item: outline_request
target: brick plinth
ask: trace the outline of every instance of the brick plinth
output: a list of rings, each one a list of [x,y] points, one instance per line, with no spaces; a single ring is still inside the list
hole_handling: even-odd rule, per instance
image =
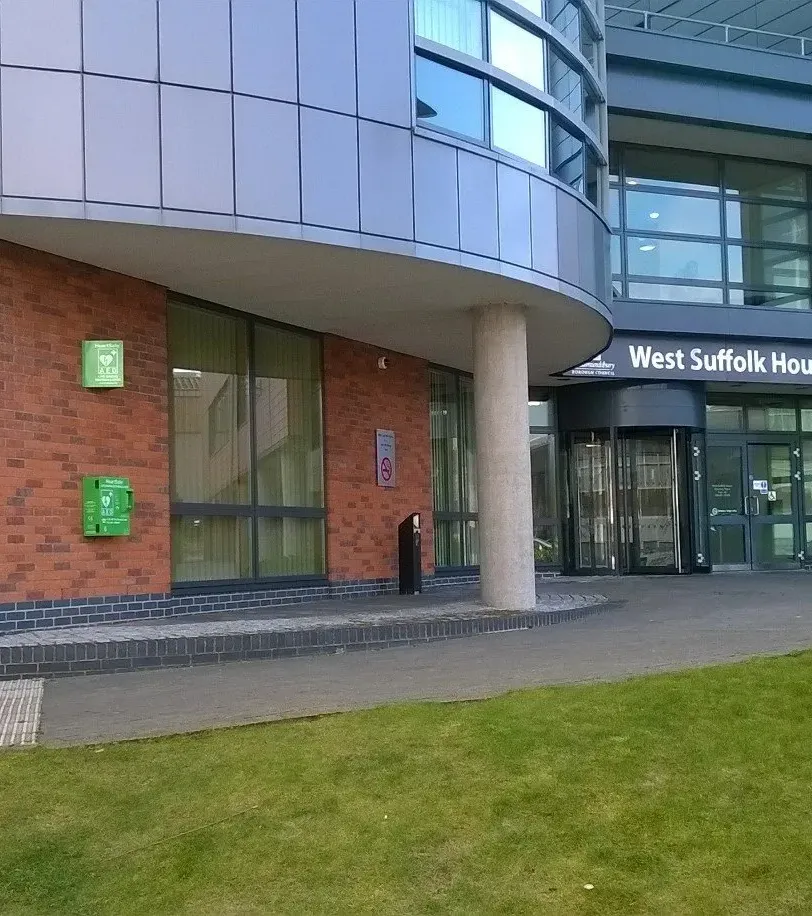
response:
[[[424,361],[341,338],[327,336],[324,341],[325,463],[328,574],[331,581],[397,577],[398,571],[397,525],[408,513],[421,512],[423,532],[423,575],[433,573],[431,466],[428,365]],[[397,487],[390,489],[376,486],[375,429],[392,429],[396,435]],[[378,369],[379,356],[388,356],[388,369]]]
[[[147,283],[0,241],[0,602],[166,592],[170,585],[169,544],[166,291]],[[130,538],[85,539],[81,530],[81,478],[86,475],[128,476],[135,492],[136,507]],[[81,342],[86,339],[120,339],[124,340],[126,388],[112,390],[84,389],[81,385]]]

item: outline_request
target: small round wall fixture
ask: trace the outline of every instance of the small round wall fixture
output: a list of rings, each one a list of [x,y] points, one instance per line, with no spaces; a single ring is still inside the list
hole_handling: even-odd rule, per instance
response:
[[[378,368],[381,370],[385,370],[389,368],[389,358],[385,356],[379,356],[377,362]]]

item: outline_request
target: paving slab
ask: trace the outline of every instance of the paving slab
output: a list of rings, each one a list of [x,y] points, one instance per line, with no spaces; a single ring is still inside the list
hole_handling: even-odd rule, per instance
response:
[[[807,573],[758,573],[685,577],[561,580],[544,587],[544,595],[600,592],[608,597],[614,610],[558,626],[466,639],[448,640],[404,648],[194,668],[174,669],[49,681],[44,691],[42,741],[50,745],[103,742],[335,712],[403,701],[476,699],[530,686],[605,680],[812,648],[812,577]]]

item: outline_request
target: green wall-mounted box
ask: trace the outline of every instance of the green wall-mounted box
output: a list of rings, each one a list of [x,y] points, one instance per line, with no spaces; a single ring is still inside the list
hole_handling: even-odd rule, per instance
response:
[[[82,341],[82,383],[84,388],[119,388],[124,387],[124,352],[123,341]]]
[[[130,536],[130,517],[134,507],[133,491],[130,487],[129,479],[117,477],[84,477],[83,482],[83,532],[86,537],[111,536]]]

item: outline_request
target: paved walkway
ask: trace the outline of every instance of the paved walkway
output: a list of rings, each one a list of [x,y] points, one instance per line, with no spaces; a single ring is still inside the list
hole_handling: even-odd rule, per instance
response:
[[[600,593],[624,605],[604,614],[550,628],[453,640],[416,647],[358,653],[55,680],[46,684],[42,715],[42,742],[48,744],[91,743],[338,711],[408,700],[478,698],[525,686],[621,678],[635,674],[707,664],[762,654],[776,654],[812,646],[812,575],[805,573],[764,573],[756,574],[719,574],[682,578],[560,580],[543,588],[548,594]]]

